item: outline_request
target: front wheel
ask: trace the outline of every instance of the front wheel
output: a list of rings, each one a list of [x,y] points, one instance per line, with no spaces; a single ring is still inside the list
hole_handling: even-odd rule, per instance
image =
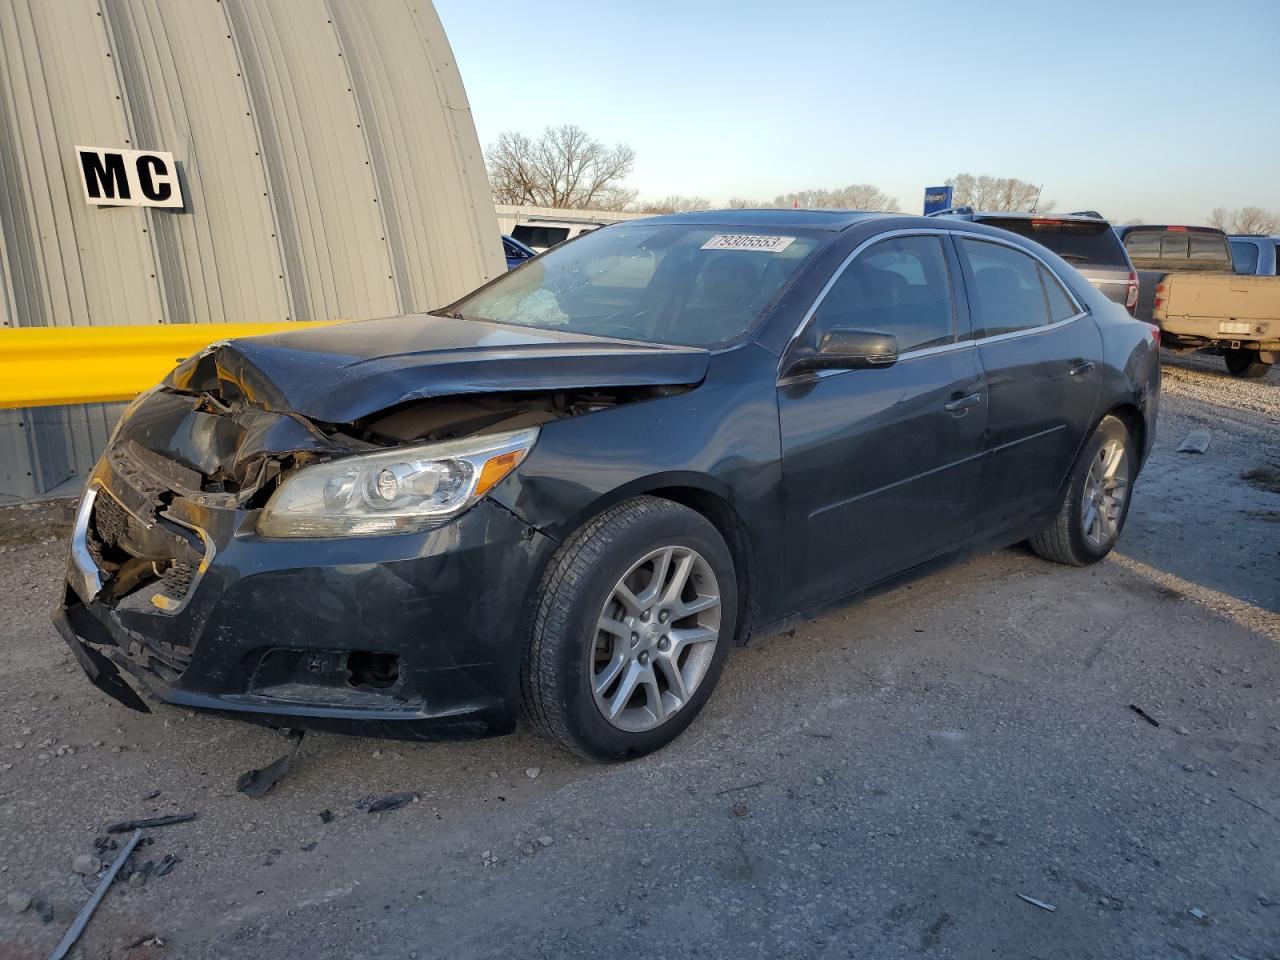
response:
[[[1064,500],[1053,522],[1029,541],[1033,550],[1043,558],[1068,565],[1081,566],[1097,562],[1106,556],[1117,542],[1129,509],[1131,487],[1136,471],[1137,456],[1129,430],[1118,417],[1106,415],[1086,443],[1080,459],[1073,470]]]
[[[1259,351],[1239,348],[1237,349],[1226,349],[1222,351],[1227,370],[1233,377],[1242,378],[1258,378],[1266,375],[1272,364],[1261,361]]]
[[[553,559],[542,581],[539,606],[522,664],[523,714],[536,731],[588,759],[618,760],[651,752],[670,742],[689,725],[711,695],[733,639],[737,608],[736,576],[731,555],[719,531],[703,515],[671,501],[645,496],[623,502],[590,521],[564,544]]]

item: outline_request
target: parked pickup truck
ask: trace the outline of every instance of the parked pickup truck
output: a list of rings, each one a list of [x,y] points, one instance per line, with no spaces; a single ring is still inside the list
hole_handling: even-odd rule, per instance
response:
[[[1226,235],[1222,231],[1207,227],[1137,225],[1115,228],[1138,272],[1140,289],[1136,317],[1154,322],[1161,328],[1163,345],[1176,350],[1205,349],[1220,353],[1233,377],[1262,377],[1280,354],[1280,277],[1241,276],[1235,273]]]

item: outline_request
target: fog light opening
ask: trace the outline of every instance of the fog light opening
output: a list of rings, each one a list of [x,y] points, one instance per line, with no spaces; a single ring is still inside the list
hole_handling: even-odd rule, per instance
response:
[[[347,665],[352,686],[379,689],[385,689],[394,685],[399,678],[399,655],[366,651],[354,651],[348,655]]]

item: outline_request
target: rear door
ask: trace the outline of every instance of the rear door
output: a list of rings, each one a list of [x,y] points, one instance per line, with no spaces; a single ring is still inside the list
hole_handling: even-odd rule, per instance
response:
[[[899,361],[885,368],[808,372],[779,380],[778,393],[787,520],[795,547],[788,586],[798,610],[838,597],[945,553],[970,538],[987,421],[984,388],[974,345],[967,340],[966,317],[955,308],[959,266],[949,242],[938,232],[914,232],[875,241],[835,274],[794,344],[816,344],[829,328],[842,327],[891,333],[898,339]]]
[[[1019,247],[990,238],[956,235],[975,338],[987,385],[987,456],[984,462],[976,524],[979,533],[991,535],[1014,526],[1051,507],[1096,414],[1102,370],[1102,337],[1092,319],[1043,261]]]

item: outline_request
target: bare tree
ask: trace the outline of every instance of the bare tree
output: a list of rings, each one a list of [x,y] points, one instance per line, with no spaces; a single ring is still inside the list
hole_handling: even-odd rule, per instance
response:
[[[758,202],[754,200],[738,197],[732,197],[727,202],[726,206],[730,209],[756,209],[773,206],[771,204]]]
[[[516,131],[504,132],[486,151],[486,163],[495,202],[562,208],[597,209],[620,209],[635,199],[635,191],[627,189],[623,182],[634,166],[634,151],[623,143],[609,147],[588,135],[582,128],[572,124],[546,128],[537,139]]]
[[[811,189],[794,192],[776,197],[773,203],[774,207],[797,207],[809,209],[850,209],[876,211],[896,212],[900,209],[897,200],[872,184],[853,184],[832,190],[822,189]]]
[[[1207,219],[1208,224],[1231,234],[1262,235],[1280,233],[1280,216],[1272,213],[1266,209],[1254,206],[1247,206],[1233,211],[1222,207],[1213,208]]]
[[[975,176],[965,172],[947,180],[946,184],[954,188],[953,204],[957,206],[970,206],[978,210],[1001,211],[1025,211],[1048,212],[1054,208],[1054,202],[1042,199],[1040,186],[1014,178],[985,175]]]
[[[704,211],[712,208],[709,199],[697,196],[686,196],[674,194],[657,201],[641,201],[637,203],[636,208],[637,212],[658,214],[677,213]]]

